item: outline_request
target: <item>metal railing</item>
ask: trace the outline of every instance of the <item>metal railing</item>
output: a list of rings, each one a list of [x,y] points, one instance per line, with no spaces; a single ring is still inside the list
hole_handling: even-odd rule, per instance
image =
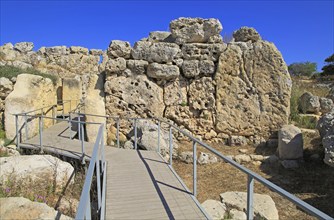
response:
[[[80,197],[80,201],[78,207],[75,219],[79,220],[86,219],[91,219],[92,217],[91,199],[90,195],[91,191],[94,174],[94,170],[96,175],[97,205],[97,212],[99,219],[105,219],[105,210],[106,188],[106,174],[107,164],[104,157],[104,142],[103,133],[104,125],[101,123],[98,133],[95,144],[94,143],[93,153],[91,157],[82,192]],[[101,181],[101,175],[102,177],[102,184]]]
[[[173,133],[174,131],[178,132],[187,137],[192,141],[193,163],[193,184],[192,195],[198,204],[197,197],[197,151],[198,145],[203,147],[223,160],[227,163],[233,166],[239,170],[243,173],[247,175],[247,204],[246,209],[247,215],[247,219],[253,219],[254,217],[253,203],[254,191],[254,182],[257,181],[262,184],[266,187],[277,193],[287,199],[300,208],[306,212],[320,219],[328,220],[333,218],[321,211],[298,198],[285,190],[264,178],[243,166],[218,151],[207,144],[194,137],[194,136],[183,130],[179,128],[175,125],[162,119],[158,118],[122,118],[113,116],[88,114],[82,113],[82,115],[86,115],[98,117],[112,118],[116,121],[116,125],[117,129],[116,133],[117,141],[117,146],[120,147],[119,142],[120,124],[120,120],[128,120],[133,121],[134,129],[134,146],[136,150],[138,149],[137,138],[137,122],[140,120],[151,120],[155,121],[157,128],[158,135],[157,146],[157,151],[160,155],[161,149],[160,143],[161,143],[162,124],[166,124],[168,128],[168,137],[169,155],[169,159],[168,163],[173,172],[177,175],[181,182],[183,182],[178,176],[172,166],[173,162]]]

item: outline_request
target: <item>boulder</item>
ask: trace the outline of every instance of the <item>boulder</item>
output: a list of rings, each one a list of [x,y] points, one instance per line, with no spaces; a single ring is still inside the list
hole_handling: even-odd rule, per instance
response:
[[[226,206],[219,201],[213,200],[207,200],[202,203],[202,207],[203,207],[210,217],[211,219],[216,220],[220,220],[225,219],[225,215],[227,211],[226,208]]]
[[[234,220],[246,220],[247,218],[247,216],[245,212],[237,210],[238,209],[231,209],[229,212],[229,216]]]
[[[14,114],[25,112],[38,109],[46,106],[50,106],[56,104],[56,90],[52,82],[49,78],[44,78],[40,76],[28,74],[21,74],[17,77],[17,81],[14,86],[14,90],[7,97],[5,101],[5,123],[6,137],[9,139],[13,139],[16,135],[16,129],[15,118]],[[28,137],[34,137],[38,132],[38,120],[36,119],[29,122],[28,125],[29,130]],[[53,124],[53,120],[45,119],[44,122],[44,127],[47,128]],[[24,123],[24,117],[19,117],[18,124],[20,128]],[[47,116],[52,117],[52,111],[45,114]],[[25,129],[23,129],[22,132],[23,137],[25,137]]]
[[[236,155],[234,158],[235,161],[240,164],[242,163],[246,163],[251,162],[251,157],[249,155],[243,154],[241,155]]]
[[[147,75],[150,77],[161,80],[170,80],[174,79],[178,77],[180,73],[179,72],[179,68],[175,65],[160,64],[156,63],[152,63],[148,65],[147,71]]]
[[[168,42],[172,43],[176,40],[171,36],[173,35],[169,32],[165,31],[152,31],[154,32],[150,32],[149,37],[147,39],[148,41],[153,42]]]
[[[126,41],[114,40],[109,44],[108,50],[107,48],[107,53],[110,58],[116,58],[121,57],[126,58],[130,58],[131,54],[131,47],[130,43]]]
[[[272,220],[273,219],[279,219],[278,211],[277,210],[274,202],[270,196],[268,195],[254,193],[253,196],[253,208],[255,217],[262,219]],[[240,211],[245,211],[247,206],[247,193],[245,192],[227,192],[220,194],[220,196],[223,204],[225,204],[227,208],[232,208],[236,209]]]
[[[0,145],[0,152],[3,153],[7,154],[7,156],[18,156],[20,155],[19,151],[16,150],[16,146],[14,145],[6,146],[6,147],[1,144]]]
[[[173,60],[179,52],[180,50],[178,45],[173,43],[160,42],[156,43],[149,42],[145,41],[139,41],[135,43],[134,47],[131,52],[133,59],[138,60],[145,60],[151,63],[151,62],[164,63],[169,63],[173,61]]]
[[[320,102],[320,110],[323,114],[326,113],[330,112],[333,108],[334,110],[334,105],[332,100],[328,98],[321,97],[319,100]]]
[[[285,125],[279,130],[278,135],[278,141],[279,139],[278,148],[279,158],[285,160],[291,160],[303,158],[303,138],[301,130],[293,125]]]
[[[14,46],[14,50],[15,49],[23,53],[26,53],[32,51],[33,47],[34,49],[34,44],[31,42],[18,42],[20,43],[16,43]]]
[[[241,27],[241,28],[233,33],[233,37],[236,43],[237,42],[246,42],[251,41],[253,43],[258,41],[261,40],[261,36],[259,34],[254,28],[250,27]]]
[[[22,197],[8,197],[6,198],[0,198],[0,218],[3,219],[13,220],[34,219],[51,219],[68,220],[73,219],[60,213],[60,212],[55,210],[44,203],[34,202]]]
[[[320,105],[319,98],[318,96],[314,96],[312,93],[308,92],[305,92],[298,100],[298,107],[300,112],[303,113],[313,113],[317,114],[320,110]]]
[[[222,132],[232,135],[236,134],[244,136],[258,136],[267,137],[282,126],[288,122],[290,111],[290,97],[292,82],[285,63],[281,54],[273,44],[265,41],[259,41],[252,43],[238,42],[228,44],[227,49],[220,55],[217,70],[214,78],[216,85],[216,112],[215,127],[217,132]]]
[[[59,159],[50,155],[26,155],[22,156],[6,157],[1,157],[0,160],[1,169],[0,170],[0,180],[3,185],[10,178],[16,179],[20,179],[24,180],[28,178],[34,181],[49,179],[52,183],[52,181],[56,183],[56,189],[61,190],[68,182],[73,183],[73,178],[71,179],[74,169],[70,163],[62,161]]]
[[[184,151],[186,152],[181,152],[178,156],[178,158],[179,160],[188,164],[193,163],[193,152],[189,151]]]
[[[210,19],[194,18],[186,18],[182,17],[171,21],[170,25],[170,29],[172,36],[176,39],[175,42],[179,44],[192,43],[205,43],[214,41],[214,39],[219,39],[218,35],[219,35],[223,28],[219,20],[211,18]]]
[[[323,115],[322,115],[317,124],[317,128],[319,131],[320,135],[322,138],[326,136],[328,132],[328,136],[330,132],[334,131],[334,108],[332,111],[327,113]]]

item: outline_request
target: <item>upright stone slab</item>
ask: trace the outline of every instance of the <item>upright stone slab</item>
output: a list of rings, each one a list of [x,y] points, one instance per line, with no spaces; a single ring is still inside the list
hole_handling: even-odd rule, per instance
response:
[[[293,125],[285,125],[280,129],[278,134],[279,138],[278,148],[279,158],[283,160],[293,160],[303,158],[303,138],[301,130],[297,127]]]
[[[15,118],[14,114],[17,114],[34,110],[41,108],[45,106],[50,106],[56,104],[56,93],[55,86],[49,78],[44,78],[40,76],[28,74],[20,74],[17,78],[16,84],[14,86],[14,90],[7,97],[5,101],[5,124],[6,136],[8,139],[12,139],[16,137],[16,129]],[[28,138],[35,136],[38,132],[38,119],[34,119],[28,123]],[[48,127],[52,125],[53,121],[54,120],[46,119],[44,121],[44,127]],[[18,124],[20,129],[24,123],[24,117],[19,117]],[[52,117],[52,110],[43,113],[47,116]],[[25,138],[25,129],[22,129],[22,134]],[[42,112],[37,112],[34,114],[39,114]]]
[[[62,81],[62,98],[64,102],[64,114],[68,114],[71,110],[73,110],[80,101],[80,100],[82,97],[82,84],[80,79],[76,78],[64,78]],[[71,100],[71,102],[68,101]]]

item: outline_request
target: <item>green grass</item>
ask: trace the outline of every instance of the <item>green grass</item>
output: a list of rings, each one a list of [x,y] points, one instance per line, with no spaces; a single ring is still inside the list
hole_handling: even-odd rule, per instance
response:
[[[53,84],[56,84],[58,79],[57,76],[49,74],[43,73],[33,68],[30,68],[25,70],[12,66],[6,65],[4,66],[0,66],[0,77],[5,77],[11,79],[12,77],[16,77],[20,74],[24,73],[41,76],[45,78],[48,78],[52,80]]]

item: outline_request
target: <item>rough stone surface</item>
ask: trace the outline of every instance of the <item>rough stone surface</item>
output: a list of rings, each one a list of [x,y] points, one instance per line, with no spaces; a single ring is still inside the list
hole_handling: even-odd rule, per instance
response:
[[[21,52],[26,53],[32,51],[33,47],[34,49],[34,44],[31,42],[18,42],[20,43],[16,43],[14,46],[15,49]]]
[[[118,57],[120,58],[113,59],[109,59],[107,63],[106,64],[105,69],[107,72],[108,73],[120,73],[126,69],[126,60],[124,58]]]
[[[50,79],[35,75],[25,74],[21,74],[17,77],[17,81],[14,86],[14,90],[7,97],[5,101],[5,122],[6,138],[13,139],[16,135],[16,129],[15,118],[14,114],[25,112],[41,108],[41,107],[54,105],[56,102],[56,93],[54,85]],[[38,120],[33,120],[28,123],[28,131],[29,129],[28,137],[33,137],[37,134],[38,124]],[[48,127],[52,125],[52,120],[44,119],[44,127]],[[24,121],[23,117],[19,117],[18,124],[20,128],[23,125]],[[52,117],[52,111],[50,111],[44,115]],[[22,132],[23,137],[25,137],[25,128]]]
[[[89,50],[86,48],[78,46],[71,46],[70,48],[70,52],[73,53],[88,55]]]
[[[148,65],[147,71],[147,75],[150,77],[161,80],[169,80],[174,79],[178,77],[180,73],[179,74],[179,69],[177,66],[173,65],[161,64],[156,63],[152,63]]]
[[[198,163],[202,165],[205,164],[209,164],[216,163],[218,162],[218,158],[215,156],[209,153],[200,152],[200,154],[197,161],[198,161]]]
[[[191,163],[193,163],[193,152],[189,151],[185,151],[187,152],[181,152],[178,156],[179,160],[188,164]]]
[[[176,40],[171,36],[173,35],[169,32],[165,31],[153,31],[155,32],[150,32],[149,36],[147,40],[151,42],[168,42],[172,43]]]
[[[126,67],[130,70],[132,75],[142,75],[146,73],[147,65],[148,67],[148,62],[143,60],[127,60]]]
[[[185,60],[182,65],[182,67],[183,75],[188,78],[193,78],[199,75],[199,61],[197,60]]]
[[[0,98],[4,100],[9,94],[13,89],[13,84],[8,78],[2,77],[0,79]]]
[[[248,155],[244,154],[242,155],[236,155],[234,158],[234,159],[236,162],[241,164],[242,163],[247,163],[251,161],[251,157]]]
[[[210,44],[197,43],[193,43],[191,44],[184,44],[182,47],[182,54],[184,59],[187,60],[203,60],[218,61],[219,57],[224,50],[226,49],[227,45],[222,43]]]
[[[245,212],[234,209],[231,209],[229,212],[229,213],[233,220],[246,220],[247,218],[247,216]]]
[[[166,43],[164,42],[154,43],[143,41],[139,41],[137,42],[136,42],[133,49],[131,53],[132,57],[136,60],[145,60],[149,62],[166,63],[172,62],[174,58],[178,53],[180,50],[178,45],[173,43]]]
[[[255,29],[250,27],[241,27],[241,28],[233,33],[233,38],[234,38],[236,42],[245,42],[249,41],[253,42],[253,43],[258,41],[261,40],[261,37]]]
[[[109,57],[114,58],[121,57],[126,58],[130,58],[131,52],[131,47],[130,43],[126,41],[114,40],[112,40],[107,50],[107,55],[108,53]]]
[[[324,151],[325,155],[323,161],[328,165],[332,167],[334,167],[334,130],[331,134],[327,135],[322,139],[322,143],[324,148]]]
[[[275,204],[271,197],[267,195],[254,193],[253,198],[254,212],[255,216],[256,216],[262,219],[266,219],[268,220],[275,219],[279,219],[278,212],[276,208]],[[245,192],[227,192],[220,194],[220,196],[223,204],[224,204],[228,207],[235,208],[240,211],[244,211],[246,210],[247,202],[247,193]]]
[[[126,149],[134,149],[135,147],[132,141],[126,141],[124,144],[123,148]]]
[[[334,130],[334,110],[332,110],[332,111],[325,114],[320,118],[317,124],[317,128],[319,131],[320,135],[322,138],[330,134],[330,132]]]
[[[288,122],[290,107],[291,80],[282,56],[273,44],[265,41],[260,41],[253,43],[246,43],[242,42],[229,44],[226,50],[220,56],[215,78],[216,84],[216,92],[217,114],[215,126],[217,131],[230,134],[237,133],[244,136],[257,135],[261,135],[266,136]]]
[[[33,219],[50,219],[69,220],[73,219],[69,217],[64,215],[50,207],[45,203],[33,202],[25,198],[21,197],[9,197],[5,198],[0,198],[0,219],[16,220]]]
[[[82,86],[81,79],[79,78],[63,78],[62,81],[62,89],[58,89],[57,93],[61,93],[61,97],[60,99],[68,100],[72,100],[71,103],[67,102],[64,103],[64,114],[67,114],[76,107],[75,105],[79,102],[82,97]],[[59,98],[59,94],[58,95]]]
[[[215,107],[215,87],[212,78],[208,77],[204,77],[197,80],[192,81],[192,82],[189,87],[189,106],[194,109],[197,110],[213,110]],[[206,116],[209,117],[206,119],[209,119],[210,115]]]
[[[228,142],[230,146],[243,146],[247,145],[247,138],[246,138],[243,136],[235,136],[233,135],[229,137],[229,141]]]
[[[227,211],[226,208],[226,206],[219,201],[213,200],[207,200],[202,203],[202,206],[209,215],[213,220],[219,220],[224,219],[224,217]]]
[[[285,125],[279,130],[278,137],[279,135],[278,151],[280,159],[287,160],[291,160],[303,158],[303,138],[301,130],[293,125]]]
[[[298,100],[298,107],[300,111],[300,112],[305,113],[315,113],[317,114],[320,110],[320,105],[319,98],[318,96],[314,96],[312,93],[308,92],[305,92]]]
[[[322,144],[324,148],[324,154],[325,152],[324,161],[327,165],[334,167],[334,108],[332,111],[323,115],[320,119],[317,125],[317,129],[319,130],[320,135],[322,138]]]
[[[321,97],[319,100],[320,102],[320,110],[323,114],[326,113],[330,112],[333,108],[334,110],[334,104],[332,100],[328,98]]]
[[[0,179],[2,183],[13,177],[14,174],[15,178],[23,179],[30,178],[33,180],[44,179],[49,178],[52,182],[56,177],[56,184],[57,189],[61,190],[63,186],[65,186],[68,181],[74,182],[70,178],[75,169],[67,162],[62,161],[57,158],[50,155],[25,155],[23,156],[5,157],[1,157],[0,160],[1,169],[0,170]]]
[[[176,43],[180,44],[189,43],[202,43],[212,41],[215,36],[219,35],[223,28],[219,20],[211,18],[212,19],[192,18],[182,18],[184,17],[171,21],[170,25],[170,29],[172,36],[176,39]]]
[[[327,96],[326,97],[330,99],[334,102],[334,88],[331,88]]]

